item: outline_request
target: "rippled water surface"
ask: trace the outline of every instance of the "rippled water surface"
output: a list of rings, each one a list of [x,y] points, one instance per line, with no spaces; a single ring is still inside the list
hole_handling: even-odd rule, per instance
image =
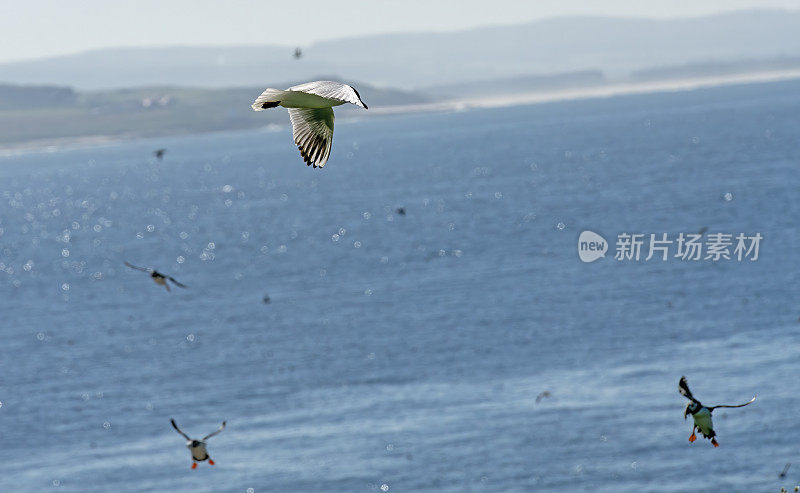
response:
[[[800,356],[797,293],[800,202],[800,81],[689,92],[338,122],[331,162],[321,171],[304,166],[286,129],[140,141],[96,148],[0,156],[0,491],[229,491],[233,492],[484,491],[776,491],[800,483],[800,466],[779,481],[784,463],[797,461]],[[577,259],[578,234],[588,228],[615,243],[618,233],[695,233],[706,226],[709,232],[763,234],[758,261],[615,261],[613,243],[607,257],[586,265]],[[676,382],[685,373],[697,397],[711,404],[759,399],[749,408],[714,412],[721,448],[700,440],[691,445]],[[227,419],[228,429],[208,442],[215,466],[204,463],[194,472],[184,442],[169,426],[172,417],[192,436],[205,436]],[[157,267],[190,287],[168,292],[122,262]],[[169,149],[162,162],[151,156],[159,146]]]

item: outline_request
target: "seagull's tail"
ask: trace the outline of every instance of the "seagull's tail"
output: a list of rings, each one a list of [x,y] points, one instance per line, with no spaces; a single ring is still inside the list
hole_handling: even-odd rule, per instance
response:
[[[279,105],[286,91],[268,88],[259,96],[251,106],[256,111],[262,111],[262,110],[275,107]]]

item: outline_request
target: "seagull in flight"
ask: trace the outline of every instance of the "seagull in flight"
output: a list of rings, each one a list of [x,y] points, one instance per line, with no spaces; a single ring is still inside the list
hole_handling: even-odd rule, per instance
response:
[[[331,107],[349,103],[369,109],[362,100],[357,90],[348,85],[332,81],[316,81],[293,86],[286,90],[268,88],[256,99],[252,106],[255,111],[259,111],[280,106],[288,108],[289,114],[293,129],[293,138],[306,164],[315,168],[324,166],[330,155],[334,125],[334,113]]]
[[[301,48],[297,47],[295,50],[293,55],[295,59],[299,59],[302,57],[303,53]]]
[[[170,287],[166,280],[168,280],[177,286],[183,288],[187,288],[187,286],[179,282],[171,276],[164,275],[153,269],[140,267],[133,265],[127,262],[124,262],[126,266],[127,266],[133,269],[149,273],[154,282],[159,285],[164,286],[168,292],[171,291]]]

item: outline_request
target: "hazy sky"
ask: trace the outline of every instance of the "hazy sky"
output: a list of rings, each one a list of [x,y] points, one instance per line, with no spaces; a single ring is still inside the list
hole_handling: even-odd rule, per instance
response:
[[[619,15],[646,17],[678,17],[702,15],[722,11],[761,8],[800,9],[800,0],[461,0],[285,0],[280,2],[265,0],[0,0],[0,62],[74,52],[103,47],[132,46],[220,44],[265,44],[306,45],[318,40],[367,34],[404,31],[439,31],[460,29],[483,25],[515,23],[557,16],[582,14]]]

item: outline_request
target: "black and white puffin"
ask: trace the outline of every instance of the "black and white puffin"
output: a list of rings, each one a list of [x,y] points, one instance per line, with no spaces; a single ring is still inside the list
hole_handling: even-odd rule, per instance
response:
[[[690,443],[696,440],[695,430],[699,431],[705,439],[710,439],[714,447],[718,447],[719,445],[715,438],[716,434],[713,428],[712,415],[713,410],[719,408],[735,408],[747,406],[756,400],[756,396],[746,403],[737,405],[728,405],[706,406],[702,405],[698,400],[694,398],[690,390],[685,375],[679,381],[679,393],[691,401],[687,404],[684,415],[685,420],[691,413],[694,422],[692,432],[689,438]]]
[[[191,468],[196,470],[197,466],[197,462],[208,460],[210,465],[214,465],[215,463],[207,453],[205,441],[219,433],[225,428],[226,422],[224,421],[219,429],[212,433],[206,436],[201,440],[192,439],[179,429],[173,418],[171,419],[171,423],[175,430],[187,440],[187,446],[191,453],[193,461]]]
[[[153,269],[140,267],[131,264],[127,262],[124,262],[126,266],[127,266],[133,269],[149,273],[154,282],[159,285],[164,286],[168,292],[171,291],[170,287],[166,280],[168,280],[177,286],[183,288],[187,288],[187,286],[179,282],[175,279],[173,277],[164,275]]]

